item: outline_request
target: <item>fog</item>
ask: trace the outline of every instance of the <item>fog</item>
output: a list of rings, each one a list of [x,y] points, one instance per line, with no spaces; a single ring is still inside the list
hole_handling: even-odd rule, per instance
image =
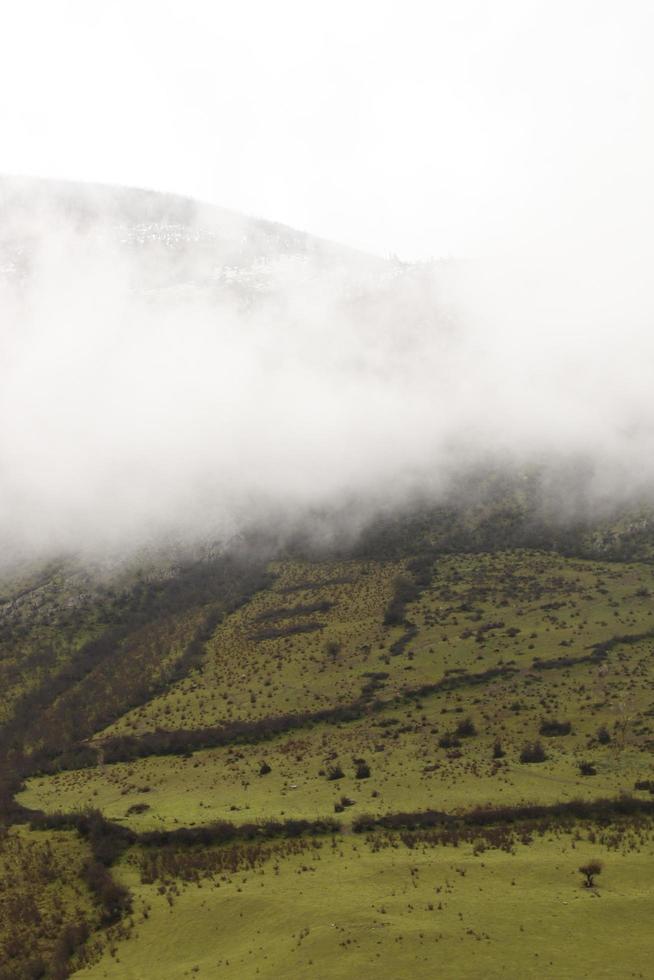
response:
[[[575,251],[578,246],[608,247],[614,256],[641,238],[652,217],[654,70],[651,55],[654,8],[647,0],[367,0],[310,4],[297,0],[245,0],[228,6],[207,0],[114,0],[112,4],[90,5],[84,0],[24,0],[6,5],[0,42],[0,172],[54,177],[172,191],[267,218],[381,255],[398,252],[403,258],[492,255],[524,245]]]
[[[518,236],[501,253],[484,258],[411,264],[371,257],[288,229],[183,199],[134,191],[11,179],[1,184],[0,536],[5,554],[124,551],[160,542],[229,541],[255,522],[279,528],[312,523],[323,538],[344,525],[354,534],[377,509],[398,507],[446,494],[453,476],[483,460],[515,467],[585,461],[589,500],[623,501],[654,489],[653,314],[650,229],[627,241],[609,236]]]

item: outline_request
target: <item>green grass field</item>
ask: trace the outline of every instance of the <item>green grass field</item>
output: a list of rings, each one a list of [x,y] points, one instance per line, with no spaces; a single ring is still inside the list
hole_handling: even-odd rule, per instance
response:
[[[238,978],[390,978],[433,977],[463,978],[538,977],[650,977],[651,875],[654,870],[654,850],[650,835],[633,851],[616,851],[566,834],[515,846],[513,853],[420,845],[410,848],[394,840],[378,848],[361,839],[351,839],[270,860],[259,867],[187,883],[141,885],[137,869],[128,866],[121,873],[138,898],[133,936],[78,975],[86,980],[145,980],[152,977],[173,980],[187,976]],[[596,890],[581,888],[578,866],[597,855],[606,863]]]

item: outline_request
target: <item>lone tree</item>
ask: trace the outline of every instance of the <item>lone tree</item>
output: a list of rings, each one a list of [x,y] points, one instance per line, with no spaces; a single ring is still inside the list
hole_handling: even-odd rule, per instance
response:
[[[595,883],[594,879],[602,872],[603,866],[602,862],[598,860],[593,860],[579,867],[579,872],[583,875],[585,879],[583,883],[585,887],[590,888],[594,887]]]

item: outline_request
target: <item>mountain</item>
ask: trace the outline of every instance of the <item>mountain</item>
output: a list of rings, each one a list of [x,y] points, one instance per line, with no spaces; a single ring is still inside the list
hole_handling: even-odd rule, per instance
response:
[[[650,888],[654,834],[654,618],[654,525],[651,508],[632,502],[589,503],[584,466],[555,469],[489,458],[459,468],[448,483],[401,496],[383,494],[348,523],[348,502],[339,501],[340,523],[316,506],[294,524],[259,514],[228,537],[156,539],[124,551],[37,551],[2,566],[0,590],[0,979],[79,978],[280,977],[611,977],[649,974]],[[280,252],[313,275],[345,266],[358,284],[354,306],[380,311],[389,282],[423,298],[426,272],[368,258],[278,226],[149,192],[6,180],[2,186],[4,276],[10,290],[28,288],[47,234],[72,233],[110,250],[137,254],[130,289],[155,292],[163,304],[180,288],[259,304],[263,292],[278,289]]]
[[[266,265],[283,258],[322,268],[346,265],[360,272],[381,272],[389,263],[362,253],[274,222],[258,219],[183,196],[134,188],[32,178],[0,177],[0,252],[3,261],[0,270],[6,277],[27,276],[32,252],[38,247],[41,236],[52,229],[69,229],[81,235],[98,236],[128,253],[138,263],[148,287],[170,289],[171,281],[201,287],[243,283],[255,290],[266,285]]]

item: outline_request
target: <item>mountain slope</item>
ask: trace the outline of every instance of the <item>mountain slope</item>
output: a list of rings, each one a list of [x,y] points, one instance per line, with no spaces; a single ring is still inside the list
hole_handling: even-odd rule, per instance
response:
[[[65,818],[31,818],[36,827],[84,828],[75,813],[97,808],[126,836],[113,859],[112,877],[130,891],[134,917],[96,931],[81,955],[97,963],[87,975],[148,977],[165,970],[152,964],[146,949],[172,927],[176,941],[166,955],[172,977],[198,965],[226,976],[278,976],[282,960],[289,976],[302,976],[314,960],[323,976],[366,975],[382,948],[387,977],[408,969],[425,977],[441,957],[463,976],[499,975],[501,961],[529,976],[536,924],[552,902],[569,903],[585,964],[606,977],[600,921],[579,920],[582,897],[574,872],[584,856],[604,858],[610,915],[624,917],[629,902],[629,949],[622,962],[637,970],[641,964],[645,921],[638,910],[651,841],[652,649],[652,565],[633,562],[600,562],[534,551],[498,549],[495,553],[408,552],[399,560],[287,559],[273,564],[234,611],[208,629],[183,681],[172,673],[152,695],[142,688],[143,707],[111,706],[99,664],[60,693],[55,684],[53,706],[75,703],[75,690],[86,691],[80,732],[102,724],[95,701],[121,715],[86,742],[49,721],[53,708],[40,709],[33,735],[28,718],[13,725],[13,744],[22,737],[28,756],[9,756],[28,779],[17,799],[25,818],[36,811],[71,813]],[[468,880],[483,876],[491,907],[512,907],[509,874],[518,882],[524,937],[513,939],[507,954],[504,922],[478,904]],[[225,598],[225,584],[201,561],[191,588],[180,578],[181,609],[194,609],[211,592],[210,609]],[[171,621],[154,597],[146,603],[139,575],[123,594],[155,621],[164,660],[175,641]],[[255,945],[250,928],[234,923],[213,937],[207,922],[249,918],[273,907],[280,911]],[[552,948],[550,977],[580,968]],[[301,937],[284,911],[299,888]],[[522,761],[526,746],[541,743],[545,761]],[[591,817],[568,815],[565,806],[586,799]],[[483,965],[468,945],[482,941]],[[124,679],[119,668],[113,686],[119,696]],[[167,573],[163,581],[175,584],[182,570]],[[117,944],[118,960],[101,951]],[[106,663],[121,663],[118,646]],[[352,843],[350,828],[366,835]],[[343,933],[332,946],[329,929]]]
[[[36,420],[48,437],[37,445],[37,484],[49,491],[63,473],[53,525],[72,523],[62,540],[26,494],[7,492],[0,594],[0,979],[215,977],[604,977],[649,975],[649,894],[654,852],[654,516],[646,498],[590,495],[593,471],[575,456],[527,462],[488,451],[417,473],[399,451],[413,436],[411,425],[392,429],[394,412],[370,419],[385,464],[359,484],[329,482],[341,466],[366,471],[372,458],[349,450],[357,415],[347,409],[326,461],[320,438],[335,425],[333,415],[314,410],[314,386],[300,384],[301,440],[283,452],[296,416],[270,416],[278,389],[247,388],[258,407],[243,430],[233,404],[193,401],[193,385],[177,390],[178,375],[205,379],[211,394],[239,371],[180,357],[191,324],[206,340],[227,320],[227,341],[253,332],[239,370],[264,348],[262,379],[299,357],[304,368],[333,358],[340,399],[344,380],[373,375],[384,398],[389,385],[408,397],[426,309],[443,357],[457,330],[435,298],[432,270],[385,263],[278,226],[151,192],[1,180],[2,287],[15,310],[33,312],[34,284],[43,282],[63,304],[41,310],[43,337],[57,336],[42,358],[42,382],[65,367],[87,341],[86,325],[67,333],[81,293],[83,313],[120,330],[116,350],[148,350],[135,370],[101,345],[80,393],[109,411],[105,420],[76,395],[62,419],[72,426],[73,461],[43,451],[52,442],[54,399]],[[186,451],[204,414],[212,422],[197,441],[203,452],[253,439],[251,457],[222,455],[210,474]],[[30,461],[28,424],[3,470],[3,491]],[[331,315],[345,310],[356,341],[342,353],[329,330]],[[159,393],[149,385],[168,343],[174,370]],[[133,386],[119,440],[110,442],[129,377]],[[110,465],[96,473],[93,447],[105,438]],[[19,364],[22,335],[17,327],[6,348]],[[155,450],[179,437],[161,470]],[[119,319],[136,295],[141,319]],[[277,486],[274,505],[261,501],[270,480]],[[239,477],[224,495],[228,460]],[[27,514],[14,551],[11,531]],[[135,431],[131,452],[112,461]]]

